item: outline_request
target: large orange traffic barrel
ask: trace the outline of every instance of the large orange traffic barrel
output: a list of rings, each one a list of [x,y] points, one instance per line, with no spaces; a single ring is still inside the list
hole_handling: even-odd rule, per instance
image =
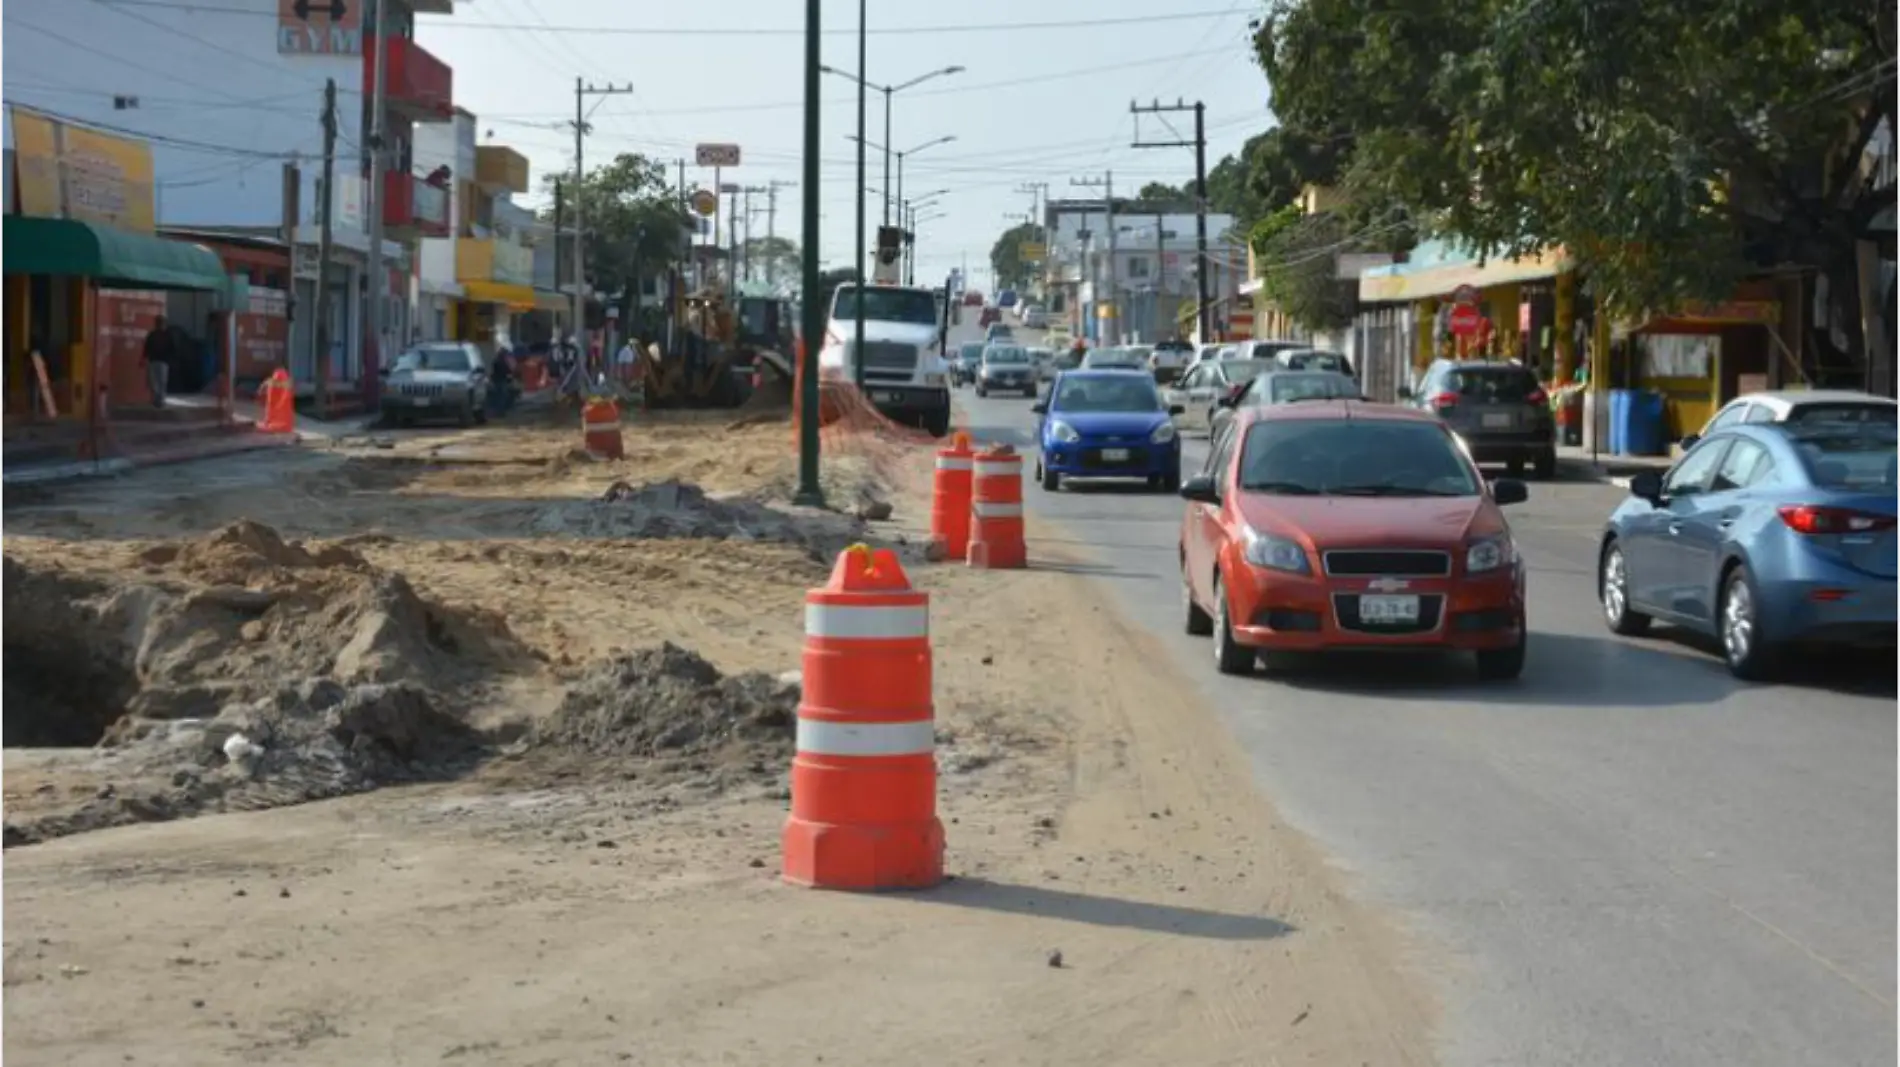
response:
[[[1007,445],[997,444],[974,456],[971,513],[972,525],[967,557],[969,566],[998,569],[1018,569],[1027,565],[1022,492],[1022,457]]]
[[[930,529],[931,539],[944,547],[944,559],[961,560],[965,558],[970,536],[973,466],[974,457],[967,432],[959,431],[952,438],[950,447],[936,451]]]
[[[857,545],[841,553],[825,587],[807,592],[802,666],[802,698],[797,713],[795,753],[791,777],[791,811],[783,831],[782,877],[796,885],[847,890],[927,888],[942,880],[944,837],[936,811],[933,689],[927,594],[913,589],[894,551]]]
[[[613,400],[603,397],[595,397],[586,401],[582,409],[583,432],[583,442],[585,450],[599,459],[619,459],[624,457],[624,448],[621,433],[619,407]]]

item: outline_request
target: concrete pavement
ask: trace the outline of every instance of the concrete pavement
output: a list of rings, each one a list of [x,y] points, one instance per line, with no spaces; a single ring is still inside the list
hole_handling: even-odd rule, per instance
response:
[[[1891,1063],[1895,1044],[1895,705],[1890,664],[1835,689],[1827,671],[1791,685],[1751,686],[1733,681],[1713,655],[1665,637],[1628,642],[1605,631],[1593,596],[1596,533],[1622,492],[1611,485],[1533,482],[1530,502],[1511,511],[1518,542],[1531,567],[1531,647],[1526,675],[1518,684],[1479,685],[1464,662],[1383,658],[1325,662],[1274,679],[1217,676],[1209,641],[1182,635],[1176,558],[1180,501],[1136,489],[1024,490],[1045,537],[1087,554],[1090,569],[1189,671],[1249,755],[1264,793],[1356,876],[1364,898],[1392,906],[1419,938],[1416,965],[1448,1007],[1441,1052],[1451,1065],[1839,1065]],[[962,390],[965,423],[980,440],[1006,440],[1033,452],[1029,400],[976,398]],[[1203,462],[1205,442],[1189,441],[1189,470]]]

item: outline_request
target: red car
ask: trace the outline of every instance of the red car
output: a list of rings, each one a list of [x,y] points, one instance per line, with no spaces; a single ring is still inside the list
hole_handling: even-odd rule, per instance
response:
[[[1001,313],[998,308],[991,306],[987,306],[981,311],[979,326],[986,327],[1001,320]]]
[[[1528,498],[1523,482],[1501,478],[1488,486],[1461,443],[1433,415],[1358,400],[1322,400],[1246,409],[1214,439],[1205,470],[1185,482],[1179,494],[1187,500],[1180,541],[1187,633],[1213,636],[1219,671],[1244,675],[1276,653],[1377,649],[1474,652],[1479,676],[1491,681],[1515,678],[1522,672],[1526,646],[1525,571],[1501,508]]]

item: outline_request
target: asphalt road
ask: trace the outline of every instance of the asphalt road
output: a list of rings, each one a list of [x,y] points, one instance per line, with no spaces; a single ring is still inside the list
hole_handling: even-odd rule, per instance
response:
[[[1446,1005],[1442,1060],[1455,1065],[1891,1065],[1895,1046],[1896,709],[1892,663],[1817,668],[1791,685],[1752,686],[1733,681],[1713,655],[1683,639],[1616,639],[1602,626],[1594,598],[1595,537],[1621,491],[1605,485],[1561,482],[1532,485],[1530,502],[1510,510],[1516,538],[1530,566],[1530,661],[1519,683],[1480,685],[1465,662],[1384,658],[1321,662],[1274,679],[1217,676],[1209,640],[1182,634],[1176,556],[1181,502],[1136,488],[1025,490],[1030,508],[1155,635],[1218,708],[1250,758],[1263,792],[1353,875],[1357,895],[1392,908],[1418,939],[1417,965]],[[979,440],[1003,440],[1034,451],[1029,400],[976,397],[962,390],[963,421]],[[1205,441],[1188,440],[1188,470],[1205,459]]]

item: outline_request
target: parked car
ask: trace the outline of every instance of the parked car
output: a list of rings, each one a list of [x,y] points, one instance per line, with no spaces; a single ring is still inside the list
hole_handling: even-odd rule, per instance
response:
[[[1679,445],[1686,450],[1693,447],[1701,438],[1718,430],[1742,424],[1824,421],[1873,422],[1895,423],[1900,415],[1900,405],[1893,399],[1862,392],[1838,390],[1752,392],[1732,400],[1713,416],[1700,432],[1683,437]]]
[[[1248,408],[1213,443],[1204,470],[1184,482],[1180,494],[1187,502],[1180,535],[1185,631],[1213,637],[1216,666],[1223,674],[1245,674],[1285,653],[1361,649],[1473,653],[1480,678],[1508,680],[1521,674],[1526,652],[1525,569],[1502,509],[1529,496],[1524,482],[1501,478],[1489,486],[1446,426],[1424,413],[1348,400]]]
[[[1237,386],[1245,386],[1272,366],[1264,361],[1237,359],[1204,361],[1174,383],[1163,388],[1163,394],[1171,405],[1180,405],[1185,411],[1176,423],[1184,429],[1209,429],[1218,410],[1219,401],[1231,394]]]
[[[952,362],[951,369],[953,384],[960,385],[974,382],[986,342],[974,341],[961,344],[956,359]]]
[[[1532,371],[1520,364],[1439,359],[1430,365],[1416,394],[1401,388],[1398,396],[1409,406],[1435,414],[1456,432],[1479,463],[1504,463],[1515,477],[1529,464],[1539,480],[1554,477],[1556,466],[1555,422],[1547,395]]]
[[[1159,342],[1154,346],[1150,359],[1150,368],[1158,382],[1165,384],[1178,379],[1186,370],[1193,357],[1193,349],[1184,341],[1170,339]]]
[[[479,348],[468,342],[430,342],[411,347],[399,354],[389,371],[380,402],[390,423],[400,426],[427,419],[451,419],[464,426],[487,422],[490,379],[487,362]]]
[[[1005,342],[990,344],[984,350],[975,383],[976,395],[983,398],[996,391],[1019,392],[1026,396],[1035,396],[1039,382],[1027,348]]]
[[[1349,378],[1356,377],[1350,361],[1342,354],[1318,349],[1307,348],[1278,352],[1273,358],[1279,367],[1288,371],[1312,371],[1327,372],[1345,376]]]
[[[1046,309],[1039,307],[1033,307],[1023,312],[1022,323],[1028,329],[1046,329],[1049,325],[1050,317]]]
[[[1028,350],[1039,381],[1047,381],[1052,379],[1056,371],[1056,352],[1051,348],[1031,346]]]
[[[988,327],[1001,321],[1001,312],[993,306],[985,306],[979,317],[979,326]]]
[[[962,305],[969,307],[980,307],[984,306],[984,294],[978,290],[970,289],[964,291],[962,298]]]
[[[1040,401],[1031,409],[1039,416],[1036,479],[1045,491],[1059,491],[1064,478],[1144,478],[1150,487],[1175,491],[1180,487],[1181,445],[1171,417],[1179,412],[1164,403],[1150,374],[1118,370],[1077,370],[1058,373],[1046,401]]]
[[[1698,441],[1667,473],[1646,471],[1631,478],[1629,498],[1609,517],[1599,551],[1598,592],[1606,623],[1618,635],[1641,635],[1656,619],[1716,637],[1729,670],[1742,679],[1769,678],[1791,649],[1804,644],[1880,648],[1892,659],[1896,628],[1896,427],[1890,422],[1803,420],[1778,424],[1731,424]]]
[[[1014,333],[1013,328],[1006,324],[999,322],[989,323],[985,338],[986,342],[992,344],[1001,342],[1006,343],[1014,340]]]
[[[1286,340],[1256,340],[1235,343],[1239,354],[1246,358],[1271,360],[1286,352],[1314,350],[1309,342]]]
[[[1363,399],[1358,382],[1344,375],[1320,371],[1269,371],[1255,376],[1243,386],[1218,399],[1209,424],[1210,436],[1218,434],[1240,411],[1254,407],[1319,400]],[[1272,366],[1264,361],[1250,361],[1246,364]]]
[[[996,304],[999,309],[1009,309],[1017,303],[1017,293],[1012,289],[1003,289],[997,295]]]

